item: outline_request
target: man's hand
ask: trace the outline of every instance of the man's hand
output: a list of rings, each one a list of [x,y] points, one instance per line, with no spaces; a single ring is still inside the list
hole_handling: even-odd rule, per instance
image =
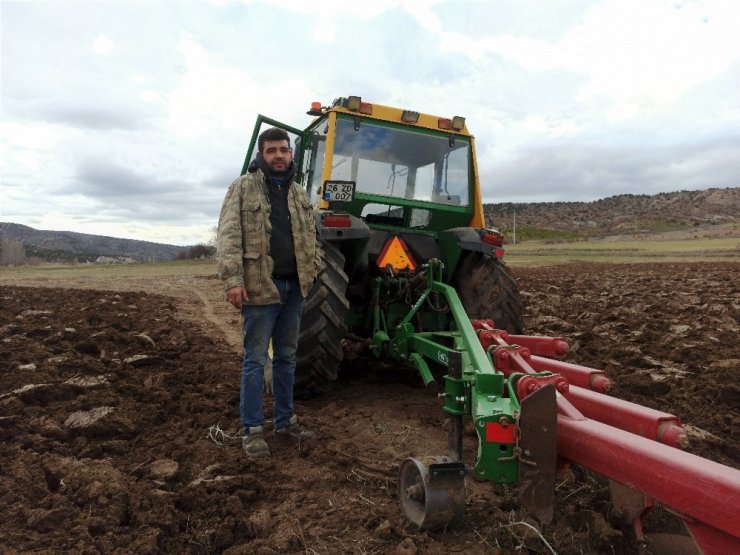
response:
[[[228,289],[226,292],[226,300],[236,308],[241,309],[243,303],[249,300],[246,288],[242,286],[238,286]]]

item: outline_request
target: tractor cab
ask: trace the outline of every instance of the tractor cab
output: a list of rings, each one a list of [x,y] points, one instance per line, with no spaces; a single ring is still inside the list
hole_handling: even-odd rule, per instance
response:
[[[261,116],[252,141],[261,131],[260,124],[277,125],[295,135],[295,160],[299,167],[298,180],[307,190],[313,203],[323,209],[339,211],[361,219],[373,228],[398,228],[436,233],[447,229],[461,227],[483,227],[483,216],[475,161],[474,138],[468,132],[463,117],[442,118],[408,110],[363,102],[360,97],[337,98],[328,108],[315,103],[308,113],[317,117],[304,132]],[[252,156],[253,144],[243,167],[244,172]]]
[[[370,226],[436,232],[455,227],[469,226],[475,213],[476,177],[473,161],[473,138],[465,130],[463,118],[452,119],[436,118],[410,111],[362,102],[358,97],[336,99],[332,107],[316,109],[311,113],[320,114],[307,130],[304,163],[307,189],[312,199],[325,208],[338,208],[364,220]]]

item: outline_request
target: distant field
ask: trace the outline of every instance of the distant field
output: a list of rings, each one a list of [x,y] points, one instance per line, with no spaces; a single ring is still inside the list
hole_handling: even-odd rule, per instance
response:
[[[506,262],[512,266],[538,266],[576,262],[627,263],[674,262],[685,261],[735,261],[740,262],[740,238],[693,239],[674,241],[640,240],[628,241],[610,241],[606,240],[548,244],[540,243],[528,243],[506,246]]]
[[[597,240],[547,244],[540,242],[530,242],[514,245],[506,245],[505,263],[513,267],[542,266],[567,263],[590,262],[623,264],[628,263],[662,263],[686,261],[725,262],[740,262],[740,237],[726,238],[709,238],[678,240],[639,240],[623,241]],[[166,286],[168,281],[175,277],[216,277],[216,262],[211,260],[201,261],[177,261],[162,263],[104,265],[81,264],[77,265],[44,264],[36,266],[0,267],[0,284],[17,284],[25,282],[30,285],[51,282],[56,286],[68,280],[78,286],[94,286],[94,282],[100,281],[110,283],[110,279],[133,282],[145,279],[162,279],[161,286]],[[115,289],[128,289],[134,283],[123,284]]]
[[[52,264],[45,264],[34,266],[2,267],[0,271],[0,283],[7,282],[16,283],[20,280],[26,278],[35,283],[47,281],[57,281],[67,279],[78,281],[95,277],[124,280],[146,276],[165,279],[169,276],[181,276],[216,275],[216,266],[214,261],[183,261],[154,263],[101,265],[87,264],[68,265]]]

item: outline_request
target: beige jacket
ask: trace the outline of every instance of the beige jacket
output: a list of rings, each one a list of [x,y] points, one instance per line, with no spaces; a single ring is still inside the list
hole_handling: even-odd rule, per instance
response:
[[[259,169],[253,173],[248,173],[236,179],[229,188],[223,203],[218,224],[217,245],[218,273],[226,289],[245,285],[249,298],[247,304],[262,305],[280,302],[280,296],[272,280],[273,261],[270,255],[270,238],[272,227],[269,219],[270,209],[267,191],[268,183],[263,173]],[[293,240],[298,274],[302,296],[306,298],[317,275],[319,256],[313,211],[306,191],[293,180],[288,193],[288,206],[291,218]]]

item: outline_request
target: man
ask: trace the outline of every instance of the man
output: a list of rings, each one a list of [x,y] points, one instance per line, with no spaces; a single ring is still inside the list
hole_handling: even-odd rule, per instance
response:
[[[243,319],[244,347],[240,399],[240,414],[244,429],[243,448],[249,458],[268,457],[271,451],[264,438],[263,390],[264,368],[268,358],[268,345],[271,338],[273,347],[273,415],[274,435],[296,441],[311,439],[316,435],[298,424],[293,405],[293,389],[299,326],[304,302],[317,275],[315,222],[309,199],[304,189],[293,181],[295,172],[288,134],[283,129],[271,128],[260,134],[258,141],[258,153],[245,175],[235,180],[228,189],[220,214],[217,237],[219,276],[223,282],[228,302],[241,311]]]

